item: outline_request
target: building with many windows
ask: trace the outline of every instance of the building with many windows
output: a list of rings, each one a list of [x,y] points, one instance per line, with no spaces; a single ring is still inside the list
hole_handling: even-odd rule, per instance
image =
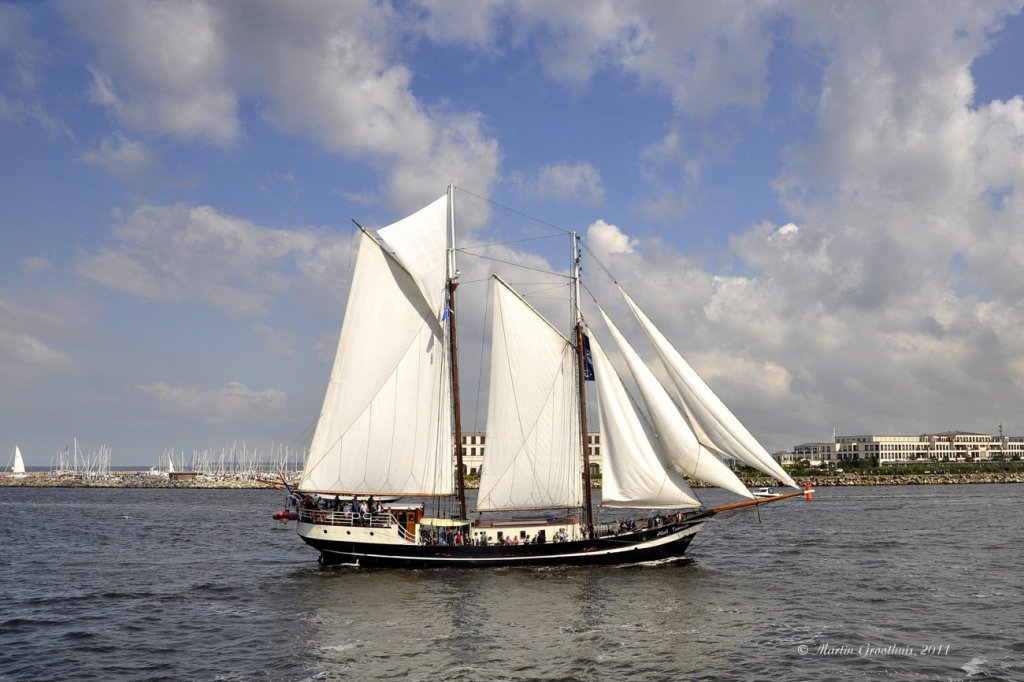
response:
[[[998,436],[958,431],[950,431],[916,436],[890,435],[868,435],[836,436],[833,441],[804,443],[793,447],[792,451],[782,451],[771,454],[781,465],[791,465],[805,460],[812,465],[842,468],[843,462],[864,460],[879,464],[923,462],[969,462],[1015,460],[1024,459],[1024,436]],[[484,433],[475,432],[462,435],[463,464],[467,474],[478,475],[483,463],[486,438]],[[600,432],[589,432],[587,437],[591,475],[600,475],[602,465]],[[722,457],[726,464],[734,469],[737,463],[730,458]]]
[[[864,460],[879,464],[923,462],[970,462],[1024,459],[1024,436],[1000,436],[958,431],[949,431],[940,433],[915,436],[877,435],[837,436],[833,441],[800,444],[793,448],[791,461],[807,460],[811,465],[842,466],[842,462]],[[781,462],[783,458],[777,453],[775,457]]]
[[[475,433],[463,433],[462,438],[463,465],[467,474],[474,475],[479,474],[483,461],[486,437],[484,433],[473,432]],[[599,432],[589,432],[587,436],[591,475],[599,475],[601,471],[601,453],[600,446],[601,440]]]

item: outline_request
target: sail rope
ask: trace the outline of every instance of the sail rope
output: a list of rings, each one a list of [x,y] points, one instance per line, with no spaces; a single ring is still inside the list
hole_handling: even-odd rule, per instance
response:
[[[528,237],[512,240],[496,242],[491,242],[455,248],[457,252],[466,253],[471,249],[480,249],[495,246],[507,245],[540,240],[558,238],[563,238],[565,235],[546,235],[534,237]]]
[[[520,211],[504,205],[465,189],[460,186],[455,188],[458,191],[474,197],[486,203],[518,215],[531,221],[558,231],[564,234],[570,234],[570,231]]]
[[[570,279],[566,274],[540,268],[529,266],[514,262],[480,254],[466,252],[464,255],[471,256],[500,263],[511,266],[542,273],[555,277]]]

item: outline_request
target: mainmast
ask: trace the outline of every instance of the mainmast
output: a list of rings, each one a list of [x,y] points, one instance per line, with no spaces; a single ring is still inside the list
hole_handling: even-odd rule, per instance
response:
[[[589,533],[593,532],[593,517],[587,415],[583,320],[582,312],[580,308],[580,291],[581,254],[578,235],[575,231],[571,233],[573,266],[572,285],[573,312],[575,319],[575,337],[579,399],[581,440],[583,468],[582,479],[584,503],[584,521]]]
[[[459,507],[460,521],[467,518],[463,456],[457,344],[457,330],[455,310],[455,294],[459,272],[456,267],[455,258],[455,225],[454,184],[447,187],[448,201],[448,224],[447,293],[446,310],[444,314],[449,320],[449,345],[453,408],[453,431],[456,465],[456,484]]]

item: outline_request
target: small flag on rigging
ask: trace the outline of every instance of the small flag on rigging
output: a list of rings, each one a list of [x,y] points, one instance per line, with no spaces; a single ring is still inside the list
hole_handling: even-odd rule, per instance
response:
[[[595,375],[588,335],[583,335],[582,339],[583,343],[583,375],[585,381],[595,381]]]

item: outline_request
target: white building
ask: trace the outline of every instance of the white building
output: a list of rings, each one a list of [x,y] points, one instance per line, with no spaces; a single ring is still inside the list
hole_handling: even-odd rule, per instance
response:
[[[966,462],[1019,459],[1024,458],[1024,436],[998,436],[958,431],[914,436],[892,435],[871,435],[837,436],[833,442],[804,443],[793,448],[792,459],[796,461],[805,460],[816,466],[842,466],[842,461],[867,460],[880,464],[947,461]],[[776,452],[776,459],[782,461]]]
[[[462,442],[463,465],[466,473],[470,475],[478,475],[483,462],[486,441],[486,434],[476,432],[474,433],[463,433]],[[600,475],[602,462],[600,447],[600,432],[589,432],[587,437],[591,475]]]

